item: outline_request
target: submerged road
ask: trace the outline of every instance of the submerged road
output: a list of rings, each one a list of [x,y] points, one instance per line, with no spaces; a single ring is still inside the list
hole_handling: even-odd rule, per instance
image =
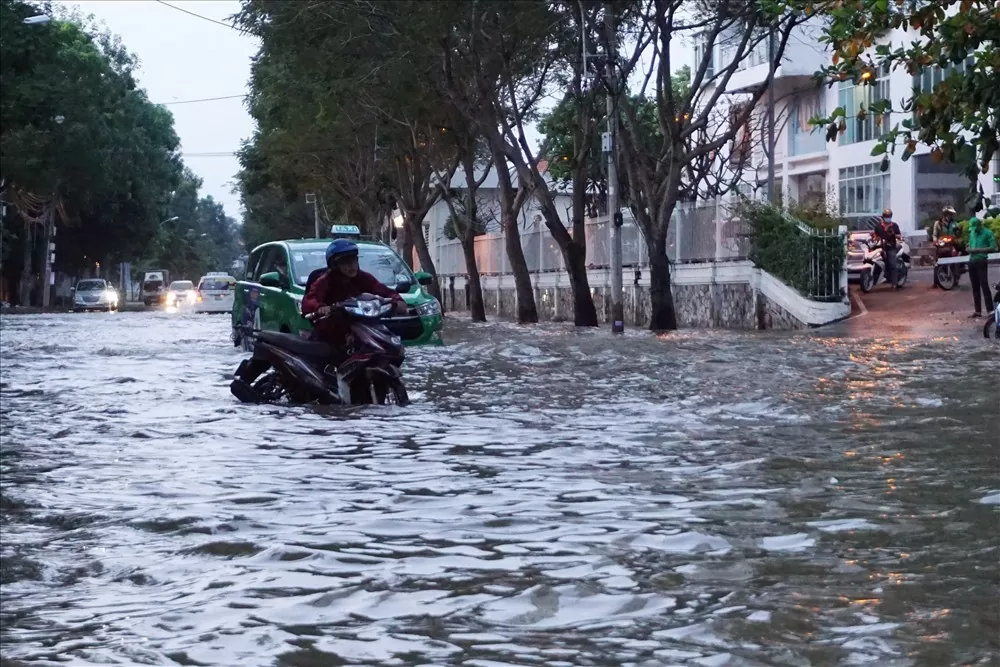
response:
[[[414,404],[408,408],[340,409],[239,405],[226,388],[241,355],[228,341],[228,318],[157,313],[9,316],[0,320],[0,519],[0,617],[3,664],[541,666],[790,665],[995,665],[1000,647],[1000,500],[996,343],[971,336],[952,342],[913,337],[855,339],[842,330],[794,334],[687,331],[659,338],[633,331],[620,338],[551,324],[529,327],[449,321],[446,347],[411,350],[405,371]]]

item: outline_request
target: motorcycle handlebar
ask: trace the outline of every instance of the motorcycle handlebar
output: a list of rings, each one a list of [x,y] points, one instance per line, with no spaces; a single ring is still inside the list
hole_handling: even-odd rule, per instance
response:
[[[374,295],[366,295],[372,298],[356,299],[351,299],[329,305],[330,310],[326,314],[322,315],[317,312],[302,315],[308,320],[314,323],[329,318],[334,312],[344,310],[349,307],[351,307],[359,301],[373,301],[378,302],[380,306],[384,306],[393,303],[393,299]]]

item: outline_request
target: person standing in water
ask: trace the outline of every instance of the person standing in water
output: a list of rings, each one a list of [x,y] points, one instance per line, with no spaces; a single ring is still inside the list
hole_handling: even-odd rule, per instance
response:
[[[994,306],[988,278],[988,254],[997,251],[997,240],[991,231],[985,227],[979,217],[972,217],[969,221],[969,240],[968,245],[969,261],[968,268],[974,301],[974,312],[969,318],[977,318],[982,317],[982,301],[985,301],[987,314],[993,312]]]

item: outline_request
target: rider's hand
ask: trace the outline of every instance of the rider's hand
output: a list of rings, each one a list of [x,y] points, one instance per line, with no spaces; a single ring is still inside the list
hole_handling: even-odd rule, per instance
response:
[[[333,309],[329,306],[322,306],[315,311],[315,316],[318,318],[323,318],[329,316]]]
[[[397,314],[404,315],[408,313],[408,306],[404,301],[400,300],[395,302],[395,309]]]

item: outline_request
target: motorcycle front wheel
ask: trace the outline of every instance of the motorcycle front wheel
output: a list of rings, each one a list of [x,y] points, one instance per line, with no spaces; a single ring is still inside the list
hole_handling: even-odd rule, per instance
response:
[[[406,407],[410,402],[407,391],[401,380],[394,378],[379,383],[375,389],[376,403],[384,405],[396,405],[402,407]]]
[[[263,402],[272,403],[276,402],[282,398],[286,392],[282,384],[280,375],[276,372],[272,370],[259,379],[253,384],[253,388],[261,398]]]
[[[906,283],[908,275],[908,269],[904,268],[897,268],[897,272],[895,284],[896,288],[902,288]]]
[[[958,282],[958,273],[949,266],[939,266],[935,268],[935,278],[939,286],[947,292],[957,286]]]
[[[991,331],[992,333],[992,337],[1000,339],[1000,323],[998,323],[996,314],[992,312],[984,324],[983,331],[983,336],[987,339],[991,338]]]
[[[874,280],[873,275],[871,270],[867,270],[862,273],[860,281],[860,288],[863,293],[869,293],[873,289],[874,285]]]

